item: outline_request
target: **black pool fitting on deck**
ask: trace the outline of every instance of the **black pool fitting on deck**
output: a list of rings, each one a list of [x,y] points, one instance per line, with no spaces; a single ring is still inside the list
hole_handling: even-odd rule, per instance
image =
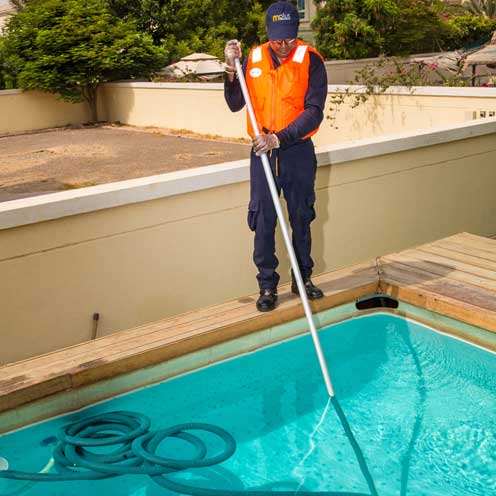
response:
[[[357,300],[355,305],[358,310],[366,310],[376,308],[390,308],[397,309],[399,304],[397,300],[386,294],[378,293],[361,298]]]

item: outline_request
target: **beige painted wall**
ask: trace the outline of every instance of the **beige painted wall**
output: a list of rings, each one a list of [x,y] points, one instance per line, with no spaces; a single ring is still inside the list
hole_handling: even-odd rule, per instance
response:
[[[187,89],[170,85],[143,85],[139,87],[123,84],[108,84],[102,91],[102,102],[101,117],[106,120],[139,126],[153,126],[177,129],[185,129],[204,134],[215,134],[228,137],[246,137],[245,111],[231,114],[224,101],[223,90],[213,85],[208,90],[206,86],[192,85]],[[421,93],[429,93],[424,89],[419,89],[417,93],[391,94],[379,95],[372,98],[365,104],[354,109],[348,104],[340,106],[334,120],[325,119],[318,134],[314,139],[317,146],[333,143],[337,143],[384,134],[465,122],[472,119],[473,110],[496,111],[496,89],[487,89],[495,96],[491,98],[476,96],[441,96]],[[328,116],[331,103],[331,93],[326,106]]]
[[[255,271],[251,261],[252,235],[246,225],[248,182],[238,182],[233,184],[1,230],[0,232],[0,307],[0,362],[9,362],[88,340],[91,334],[93,312],[101,313],[100,336],[172,315],[256,292]],[[313,225],[315,273],[320,273],[463,231],[484,235],[496,234],[496,166],[496,138],[494,134],[319,167],[317,181],[317,219]],[[289,266],[280,235],[278,241],[283,283],[288,280]]]
[[[105,85],[100,92],[99,119],[139,126],[151,126],[188,130],[200,133],[239,138],[246,137],[245,111],[231,114],[224,101],[222,85],[210,84],[119,83]],[[487,89],[487,93],[493,97],[484,97],[479,87],[470,97],[470,89],[464,87],[459,94],[442,94],[451,89],[421,88],[412,93],[399,89],[400,94],[386,94],[373,97],[366,104],[354,109],[348,104],[340,106],[334,120],[324,120],[319,133],[315,138],[316,146],[342,142],[389,133],[461,123],[472,119],[474,111],[496,112],[496,89]],[[64,103],[47,94],[15,91],[0,91],[0,134],[82,123],[90,119],[85,105]],[[330,93],[325,112],[330,115],[331,99],[334,93]]]
[[[494,98],[463,96],[433,96],[421,94],[419,89],[418,93],[374,95],[364,104],[352,109],[353,96],[347,97],[346,103],[338,107],[336,111],[330,112],[331,103],[329,98],[326,106],[328,114],[333,119],[324,121],[321,131],[318,136],[319,144],[348,141],[404,131],[409,131],[456,124],[474,120],[474,112],[486,111],[486,116],[491,112],[496,116],[496,91]]]
[[[71,124],[80,124],[89,121],[89,112],[85,104],[75,104],[63,102],[50,94],[38,92],[23,92],[19,90],[4,90],[0,92],[0,135],[5,134],[63,126]]]

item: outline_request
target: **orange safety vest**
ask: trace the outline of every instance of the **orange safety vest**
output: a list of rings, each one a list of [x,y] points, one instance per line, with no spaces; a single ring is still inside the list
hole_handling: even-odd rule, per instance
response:
[[[301,40],[297,40],[296,46],[284,63],[275,69],[269,50],[269,42],[251,50],[247,63],[246,74],[246,81],[260,133],[264,128],[272,132],[277,132],[285,128],[299,116],[304,110],[304,101],[309,78],[310,52],[315,53],[323,60],[322,56],[312,47]],[[247,116],[248,133],[251,137],[255,136],[249,117]],[[307,135],[303,139],[310,137],[318,131],[318,127]]]

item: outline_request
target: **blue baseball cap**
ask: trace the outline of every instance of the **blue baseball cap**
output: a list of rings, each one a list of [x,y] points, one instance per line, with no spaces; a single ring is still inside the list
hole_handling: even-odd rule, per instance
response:
[[[299,25],[299,15],[295,6],[291,3],[287,1],[279,1],[270,5],[266,13],[266,29],[269,40],[275,40],[292,39],[297,37]]]

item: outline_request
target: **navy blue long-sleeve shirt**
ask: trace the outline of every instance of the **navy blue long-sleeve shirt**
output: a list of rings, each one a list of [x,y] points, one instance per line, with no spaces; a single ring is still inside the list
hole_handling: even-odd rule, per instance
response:
[[[304,111],[291,123],[285,128],[276,133],[282,147],[286,147],[292,145],[317,128],[323,120],[323,115],[327,93],[327,76],[324,64],[318,55],[310,51],[309,76],[308,86],[304,100]],[[225,80],[224,93],[226,102],[231,111],[236,112],[242,110],[245,105],[239,81],[236,77],[231,83],[226,76]],[[270,46],[269,49],[275,69],[279,66],[280,62]],[[247,60],[245,60],[243,66],[243,71],[246,75]]]

